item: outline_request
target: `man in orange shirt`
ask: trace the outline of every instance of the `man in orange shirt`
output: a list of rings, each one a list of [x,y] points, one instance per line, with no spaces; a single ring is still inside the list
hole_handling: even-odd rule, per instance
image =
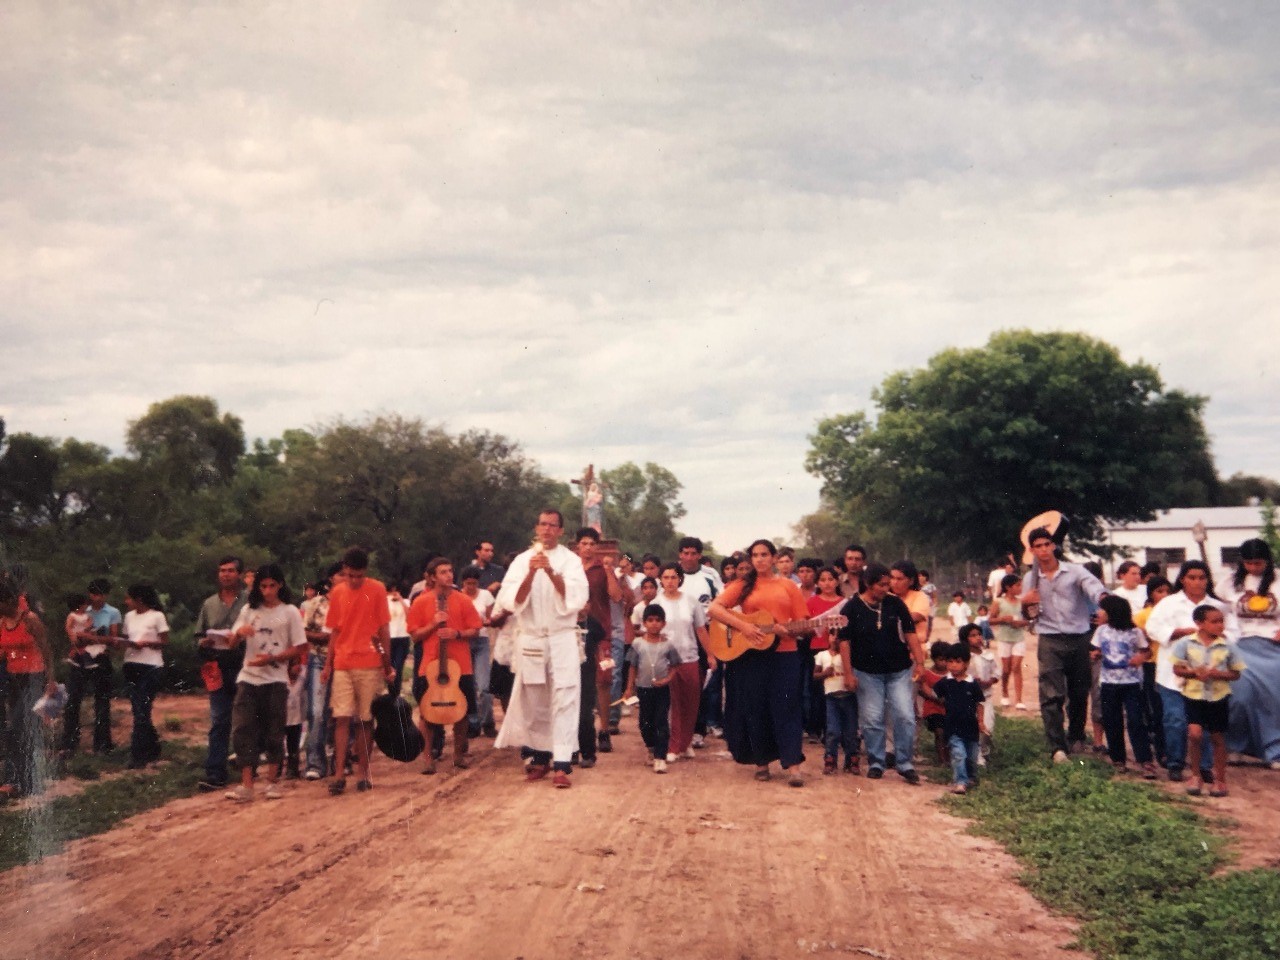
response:
[[[477,711],[477,694],[469,640],[478,634],[483,625],[475,606],[466,595],[455,589],[453,565],[447,557],[437,557],[427,567],[428,578],[434,587],[419,594],[409,610],[407,625],[412,640],[423,645],[419,675],[431,681],[427,668],[438,659],[440,646],[444,644],[445,656],[458,664],[461,674],[458,686],[466,699],[469,715]],[[466,715],[453,725],[455,767],[467,769],[468,721]],[[426,738],[429,745],[439,736],[442,744],[442,728],[432,724],[427,724]],[[432,749],[427,749],[423,774],[436,773],[435,759]]]
[[[352,718],[356,719],[356,768],[358,775],[357,789],[362,792],[372,788],[369,778],[373,699],[384,691],[393,674],[390,657],[389,612],[386,588],[382,583],[367,576],[368,556],[364,550],[352,546],[341,558],[347,582],[336,584],[330,592],[326,625],[331,631],[327,659],[322,675],[322,682],[330,685],[330,702],[334,725],[335,761],[340,771],[346,759]],[[336,797],[345,790],[345,778],[339,777],[330,784],[330,793]]]

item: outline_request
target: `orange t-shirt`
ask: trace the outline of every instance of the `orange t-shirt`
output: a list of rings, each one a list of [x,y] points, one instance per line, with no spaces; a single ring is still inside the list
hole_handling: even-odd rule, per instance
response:
[[[43,673],[46,666],[39,648],[26,623],[26,610],[14,629],[8,630],[0,626],[0,654],[6,663],[8,674],[26,674]]]
[[[927,698],[921,697],[921,717],[927,717],[933,715],[945,716],[945,706]],[[923,679],[931,686],[949,674],[926,669],[923,673]]]
[[[743,606],[744,613],[754,613],[761,610],[768,612],[776,622],[809,619],[807,603],[798,585],[789,579],[775,576],[765,579],[759,579]],[[735,579],[719,597],[724,606],[731,608],[738,605],[745,583]],[[797,650],[795,639],[789,636],[782,636],[776,648],[777,652],[792,652]]]
[[[450,588],[446,602],[446,627],[455,630],[481,629],[484,625],[472,601],[461,591]],[[412,633],[431,625],[438,610],[435,590],[420,593],[411,606],[407,619],[407,629]],[[446,642],[447,657],[457,662],[463,676],[474,673],[469,639],[457,638]],[[423,641],[423,649],[419,672],[419,676],[427,676],[426,669],[428,664],[438,659],[439,640],[437,635],[433,634]]]
[[[330,645],[333,651],[333,665],[335,670],[375,669],[382,667],[382,657],[374,644],[381,627],[390,624],[390,614],[385,586],[376,580],[367,577],[358,590],[354,590],[345,583],[339,583],[329,592],[329,606],[325,624],[331,631]]]

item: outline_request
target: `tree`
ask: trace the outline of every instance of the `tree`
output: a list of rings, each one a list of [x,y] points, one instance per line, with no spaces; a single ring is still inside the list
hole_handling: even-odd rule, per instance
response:
[[[649,461],[642,468],[630,461],[617,467],[600,471],[600,481],[605,493],[604,510],[604,523],[606,534],[619,540],[625,548],[636,554],[650,552],[668,559],[675,556],[680,535],[674,524],[687,513],[679,498],[682,485],[671,470]],[[576,504],[580,511],[581,497]]]
[[[164,486],[178,492],[191,492],[211,485],[228,483],[246,449],[242,420],[229,413],[220,416],[216,400],[201,396],[177,396],[151,405],[143,417],[129,424],[126,436],[127,447]]]
[[[1099,546],[1101,522],[1148,519],[1157,509],[1215,501],[1218,483],[1202,420],[1203,398],[1164,388],[1156,371],[1145,363],[1126,364],[1112,346],[1081,334],[1010,331],[994,334],[984,348],[941,351],[923,369],[891,373],[872,396],[880,411],[874,423],[860,412],[821,420],[811,438],[805,467],[823,481],[823,493],[847,517],[890,530],[896,537],[947,558],[996,557],[1012,549],[1024,520],[1046,509],[1058,509],[1072,517],[1073,539],[1082,546]]]
[[[1269,478],[1237,472],[1227,479],[1221,482],[1218,506],[1241,506],[1268,501],[1273,503],[1280,502],[1280,484]]]

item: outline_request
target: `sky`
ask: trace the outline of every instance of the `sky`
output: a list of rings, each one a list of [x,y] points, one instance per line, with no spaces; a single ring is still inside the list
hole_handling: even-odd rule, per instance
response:
[[[5,363],[0,408],[9,430],[93,440],[121,452],[127,423],[167,396],[205,393],[242,418],[250,438],[384,412],[505,434],[560,480],[630,461],[661,463],[683,482],[684,529],[729,550],[757,536],[782,536],[818,503],[818,482],[802,468],[810,434],[821,417],[873,407],[872,391],[890,372],[920,366],[944,347],[979,347],[998,329],[1072,330],[1098,337],[1158,369],[1167,386],[1210,397],[1205,413],[1220,471],[1280,476],[1278,351],[1280,228],[1280,7],[1265,3],[697,3],[161,3],[61,4],[16,0],[0,9],[6,52],[0,71],[0,325]]]

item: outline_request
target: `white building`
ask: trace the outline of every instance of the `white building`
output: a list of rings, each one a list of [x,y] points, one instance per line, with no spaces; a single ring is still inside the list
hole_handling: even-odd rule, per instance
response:
[[[1153,561],[1162,564],[1171,580],[1184,560],[1205,558],[1213,571],[1215,582],[1222,582],[1234,573],[1239,545],[1245,540],[1260,536],[1263,524],[1261,506],[1177,508],[1161,512],[1151,521],[1104,526],[1107,542],[1120,549],[1118,555],[1103,566],[1109,582],[1114,581],[1114,569],[1126,558],[1142,564]],[[1195,536],[1196,523],[1202,524],[1206,535],[1203,554]]]

